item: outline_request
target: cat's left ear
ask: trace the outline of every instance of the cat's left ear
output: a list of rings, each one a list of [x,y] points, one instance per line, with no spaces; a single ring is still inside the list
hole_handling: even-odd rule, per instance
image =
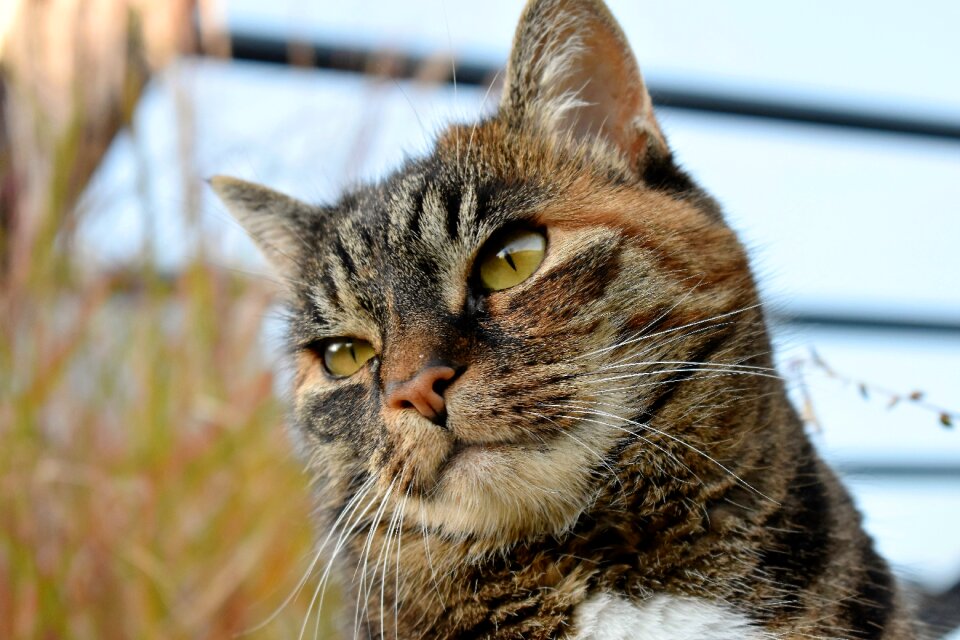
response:
[[[215,176],[208,181],[211,187],[231,213],[253,239],[278,274],[287,279],[294,279],[302,262],[305,245],[304,234],[307,219],[314,208],[291,197],[256,184],[225,176]]]
[[[602,0],[530,0],[524,10],[517,29],[508,65],[504,93],[500,107],[500,116],[522,125],[532,124],[549,132],[587,142],[592,138],[601,138],[625,154],[633,167],[640,168],[646,155],[652,151],[661,154],[668,153],[667,143],[654,117],[652,102],[631,49],[621,29]]]

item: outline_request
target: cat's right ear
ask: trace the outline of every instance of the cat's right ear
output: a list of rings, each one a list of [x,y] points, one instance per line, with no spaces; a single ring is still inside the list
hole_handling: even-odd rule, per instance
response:
[[[211,178],[208,183],[237,221],[241,224],[255,242],[278,274],[287,279],[295,279],[306,247],[303,232],[305,214],[312,210],[310,206],[293,198],[259,185],[230,177],[217,175]]]
[[[631,49],[623,32],[602,0],[529,0],[520,19],[507,69],[504,91],[499,116],[520,126],[534,126],[544,133],[586,144],[602,142],[619,151],[635,169],[641,169],[648,153],[669,154],[669,148],[654,115],[652,102]]]

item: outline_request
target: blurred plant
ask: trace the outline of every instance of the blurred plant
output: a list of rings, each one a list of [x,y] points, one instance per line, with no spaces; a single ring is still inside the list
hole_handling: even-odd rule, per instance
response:
[[[0,638],[231,638],[262,623],[291,592],[306,567],[311,548],[310,505],[306,480],[282,430],[283,411],[274,394],[274,377],[259,340],[261,319],[272,307],[268,283],[239,278],[209,264],[201,237],[183,240],[196,250],[182,270],[173,276],[161,274],[149,260],[107,271],[86,264],[71,239],[86,214],[73,205],[115,132],[129,117],[150,64],[141,29],[143,11],[165,12],[187,3],[62,1],[23,4],[17,24],[30,26],[1,39],[5,104],[0,169],[0,449]],[[305,617],[308,601],[297,599],[249,637],[295,637]],[[195,200],[189,199],[181,214],[196,223]],[[71,45],[45,48],[65,32]],[[117,56],[113,76],[100,56]],[[329,638],[329,623],[322,617],[319,629]],[[189,156],[189,134],[183,134],[183,153]],[[67,74],[55,82],[51,69]]]

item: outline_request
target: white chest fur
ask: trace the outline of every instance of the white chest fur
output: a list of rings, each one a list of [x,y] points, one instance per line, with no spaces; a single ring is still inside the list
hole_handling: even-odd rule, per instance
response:
[[[722,604],[694,598],[658,595],[637,604],[618,596],[606,594],[597,594],[578,607],[576,614],[577,633],[572,640],[768,640],[775,637],[753,625],[747,617]]]

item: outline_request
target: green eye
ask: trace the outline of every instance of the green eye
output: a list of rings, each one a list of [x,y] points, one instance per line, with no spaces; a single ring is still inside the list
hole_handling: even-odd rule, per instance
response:
[[[519,230],[502,237],[483,253],[479,263],[479,277],[481,285],[488,291],[497,291],[507,289],[524,281],[534,273],[542,262],[545,254],[546,238],[541,232],[528,230]]]
[[[370,343],[364,340],[349,338],[339,338],[327,342],[323,352],[324,364],[327,370],[333,377],[344,378],[353,375],[369,360],[376,354]]]

